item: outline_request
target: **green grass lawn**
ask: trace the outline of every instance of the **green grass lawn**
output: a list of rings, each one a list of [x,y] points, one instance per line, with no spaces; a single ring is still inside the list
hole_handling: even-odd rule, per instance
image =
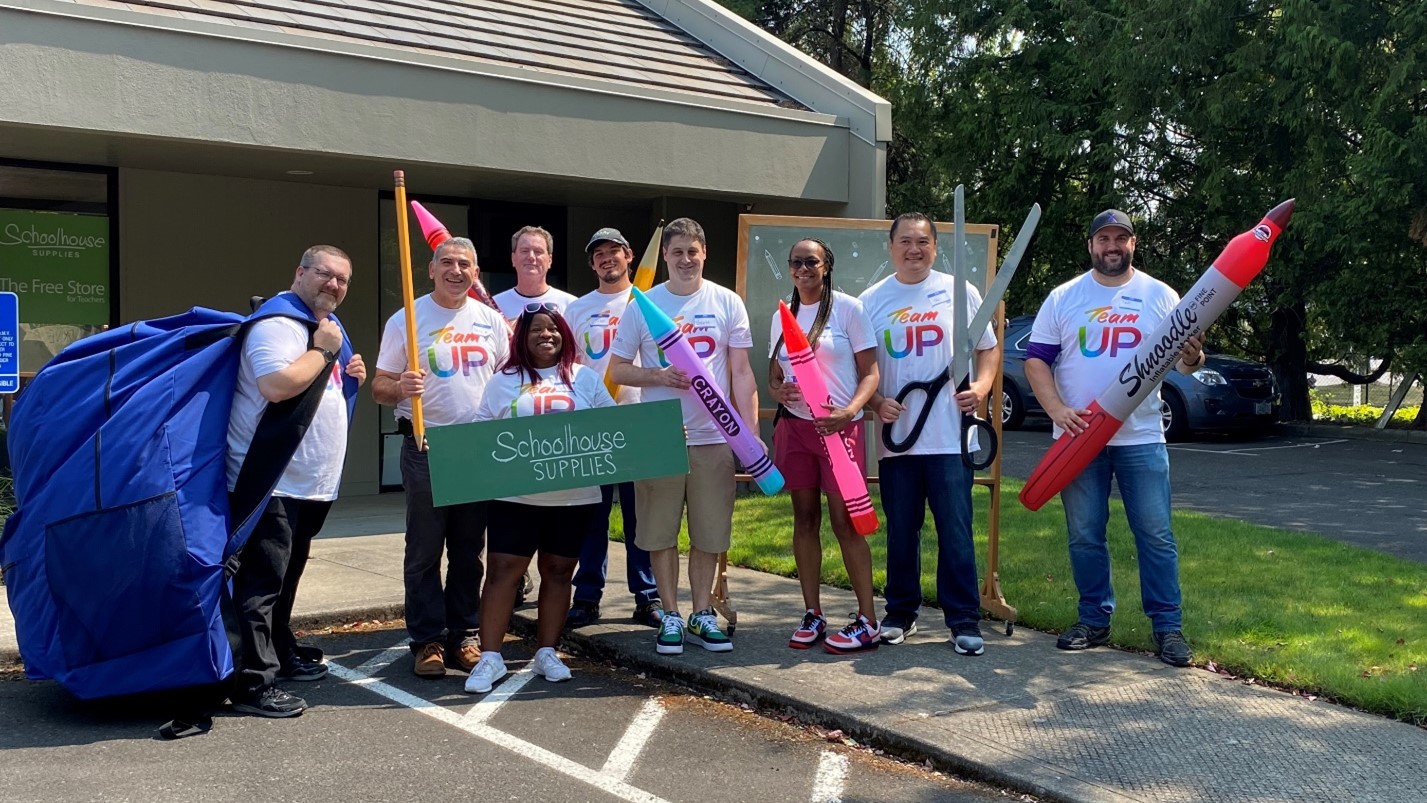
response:
[[[1180,550],[1185,632],[1194,647],[1197,665],[1210,661],[1235,674],[1313,694],[1421,725],[1427,718],[1427,567],[1319,537],[1187,512],[1175,512],[1174,526]],[[1002,498],[1000,578],[1005,600],[1019,611],[1018,625],[1057,633],[1075,622],[1077,596],[1070,573],[1063,514],[1057,498],[1035,514],[1015,501],[1021,482],[1007,479]],[[735,509],[731,563],[788,577],[795,574],[791,548],[791,508],[787,496],[741,496]],[[1151,629],[1141,610],[1133,540],[1117,497],[1112,502],[1110,533],[1117,610],[1112,622],[1114,645],[1150,651]],[[849,588],[834,537],[824,523],[823,583]],[[929,517],[923,540],[923,595],[934,601],[935,536]],[[977,487],[974,493],[979,563],[984,578],[988,489]],[[885,581],[885,531],[871,536],[877,590],[880,595]],[[994,658],[994,638],[987,653]]]

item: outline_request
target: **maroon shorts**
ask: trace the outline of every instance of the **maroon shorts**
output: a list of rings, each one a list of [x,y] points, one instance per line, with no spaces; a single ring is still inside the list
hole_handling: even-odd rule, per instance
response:
[[[841,498],[831,466],[824,450],[823,438],[819,435],[812,421],[785,414],[779,418],[774,430],[774,462],[784,478],[784,487],[789,490],[820,489],[832,496]],[[866,419],[850,422],[838,435],[850,453],[859,471],[866,476],[865,435]]]

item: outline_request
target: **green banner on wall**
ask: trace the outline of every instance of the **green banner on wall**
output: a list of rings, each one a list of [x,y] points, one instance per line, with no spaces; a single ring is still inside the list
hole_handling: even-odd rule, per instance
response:
[[[109,219],[105,216],[6,209],[0,209],[0,292],[15,292],[19,298],[22,322],[28,324],[53,324],[102,325],[110,321],[110,287]]]
[[[427,430],[433,503],[441,506],[543,492],[578,488],[687,473],[688,467],[681,408],[677,399],[433,428]]]

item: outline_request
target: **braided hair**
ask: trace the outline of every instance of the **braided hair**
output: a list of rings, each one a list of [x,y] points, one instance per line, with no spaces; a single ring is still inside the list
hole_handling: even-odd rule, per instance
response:
[[[833,252],[825,242],[817,238],[805,237],[794,243],[793,248],[804,242],[813,242],[819,246],[824,258],[826,269],[823,276],[823,285],[818,310],[811,328],[807,334],[807,338],[812,349],[816,350],[820,336],[825,328],[830,317],[833,298],[833,288],[832,275],[835,257]],[[799,293],[795,287],[788,302],[795,319],[801,305]],[[784,346],[784,338],[781,334],[774,348],[774,355]]]

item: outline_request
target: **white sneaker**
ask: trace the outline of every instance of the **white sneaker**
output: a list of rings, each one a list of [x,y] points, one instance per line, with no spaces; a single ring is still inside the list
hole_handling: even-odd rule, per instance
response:
[[[507,675],[507,670],[500,652],[485,651],[471,671],[465,683],[464,688],[467,693],[486,693],[491,691],[493,683]]]
[[[572,675],[571,671],[560,659],[553,647],[544,647],[537,650],[532,661],[533,672],[551,682],[562,682],[570,679]]]

